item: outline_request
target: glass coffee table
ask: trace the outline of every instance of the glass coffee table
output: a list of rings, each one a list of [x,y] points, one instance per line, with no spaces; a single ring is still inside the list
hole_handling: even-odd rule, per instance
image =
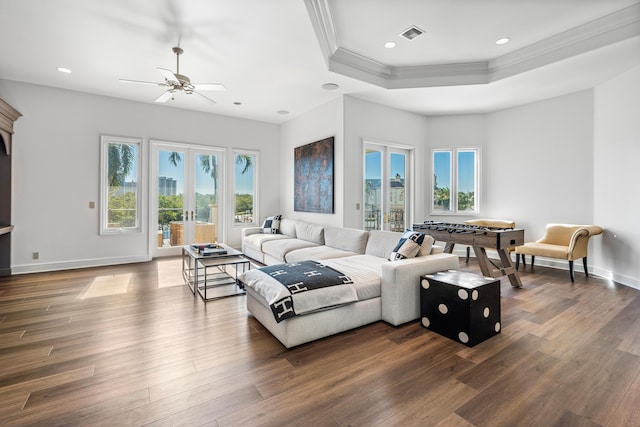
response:
[[[238,274],[244,272],[251,268],[249,259],[245,257],[243,253],[224,244],[216,243],[216,248],[211,248],[211,255],[197,247],[207,245],[187,245],[182,247],[182,272],[185,282],[194,294],[198,294],[205,301],[245,294],[244,286],[238,280]],[[212,246],[215,244],[207,244]]]

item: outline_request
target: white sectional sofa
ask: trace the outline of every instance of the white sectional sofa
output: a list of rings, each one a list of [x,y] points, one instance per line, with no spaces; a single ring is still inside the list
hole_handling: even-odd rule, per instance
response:
[[[262,234],[259,227],[244,229],[242,235],[242,248],[245,255],[267,265],[298,262],[306,260],[315,260],[355,278],[354,285],[357,295],[357,301],[293,317],[277,322],[268,302],[260,293],[260,287],[255,285],[257,272],[252,271],[240,276],[247,289],[247,308],[284,346],[288,348],[377,321],[383,320],[393,325],[398,325],[420,318],[419,275],[458,268],[458,256],[442,252],[444,248],[434,245],[414,258],[389,261],[391,253],[404,233],[380,231],[370,231],[324,226],[296,220],[281,219],[279,234]]]

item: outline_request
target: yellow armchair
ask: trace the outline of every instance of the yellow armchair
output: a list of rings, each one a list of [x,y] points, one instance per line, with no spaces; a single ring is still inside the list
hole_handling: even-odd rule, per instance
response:
[[[525,255],[531,255],[531,266],[533,267],[536,256],[568,260],[571,282],[574,282],[573,261],[582,257],[585,274],[588,278],[587,259],[589,237],[601,234],[604,228],[594,225],[552,224],[547,224],[544,236],[535,242],[528,242],[521,246],[516,247],[516,271],[519,267],[520,256],[522,255],[523,265],[525,261]]]
[[[471,220],[464,221],[464,224],[475,225],[485,227],[490,227],[504,229],[514,229],[516,225],[515,222],[509,220],[491,219],[475,219]],[[467,246],[466,251],[466,262],[468,264],[470,255],[470,248],[471,247]],[[509,248],[510,253],[513,249]]]

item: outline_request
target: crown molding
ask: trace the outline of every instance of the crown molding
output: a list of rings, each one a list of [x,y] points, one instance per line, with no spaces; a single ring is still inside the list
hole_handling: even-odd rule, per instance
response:
[[[625,8],[497,58],[478,62],[405,66],[396,67],[384,64],[339,46],[339,38],[335,28],[329,0],[305,0],[308,11],[328,69],[337,73],[389,89],[481,84],[486,84],[519,74],[631,38],[640,36],[640,3]]]
[[[337,38],[334,24],[329,4],[329,0],[305,0],[305,4],[307,8],[314,30],[327,66],[329,65],[329,58],[335,53],[338,48]]]
[[[640,36],[640,3],[617,11],[593,21],[584,24],[497,58],[489,62],[491,81],[495,81],[547,65],[631,38]]]

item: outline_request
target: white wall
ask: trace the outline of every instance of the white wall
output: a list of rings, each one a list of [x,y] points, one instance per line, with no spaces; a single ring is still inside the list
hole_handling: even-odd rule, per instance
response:
[[[424,192],[426,197],[424,215],[421,221],[428,220],[447,222],[462,222],[467,219],[472,218],[467,215],[430,215],[431,207],[431,190],[433,186],[433,177],[431,167],[431,150],[441,148],[480,147],[481,174],[480,178],[481,184],[480,210],[483,217],[488,210],[486,199],[486,192],[482,192],[487,186],[487,175],[484,171],[487,164],[490,160],[487,151],[487,120],[485,115],[479,114],[468,115],[438,116],[426,117],[426,123],[427,127],[426,140],[428,147],[423,165],[427,170]],[[508,213],[496,217],[506,218]]]
[[[536,240],[542,236],[547,223],[563,223],[588,224],[593,223],[593,91],[583,91],[494,113],[487,115],[487,146],[484,155],[485,190],[484,194],[486,210],[481,215],[491,217],[507,217],[516,221],[517,226],[525,229],[525,241]]]
[[[344,196],[344,147],[343,130],[344,122],[342,96],[291,120],[282,125],[281,130],[280,195],[281,193],[280,211],[265,212],[265,215],[283,214],[283,217],[339,227],[343,226],[343,207],[342,200]],[[294,211],[294,148],[334,136],[334,214],[329,214],[298,212]]]
[[[614,280],[640,289],[640,198],[636,187],[640,177],[638,165],[640,157],[640,67],[637,67],[595,88],[595,101],[594,138],[595,154],[594,175],[595,179],[594,192],[594,222],[605,227],[601,247],[596,248],[594,261],[596,265],[609,272]]]
[[[488,114],[428,117],[428,142],[431,148],[473,146],[481,147],[481,165],[480,212],[477,217],[514,220],[519,228],[525,228],[525,241],[535,240],[542,236],[546,224],[556,222],[593,223],[593,180],[592,176],[593,158],[592,116],[593,106],[591,91],[585,91]],[[457,216],[434,216],[429,219],[448,222],[460,222],[473,217],[461,215]],[[540,260],[539,264],[559,264]],[[457,248],[457,253],[462,254],[462,249]]]
[[[227,157],[231,156],[231,148],[260,150],[260,214],[277,210],[279,205],[279,125],[177,109],[4,80],[0,80],[0,96],[24,115],[15,124],[12,171],[13,189],[12,220],[15,226],[12,236],[12,269],[14,273],[136,261],[149,259],[148,218],[145,214],[145,230],[141,233],[112,236],[99,236],[99,140],[101,134],[144,138],[145,174],[148,170],[149,138],[227,148]],[[229,220],[226,228],[227,242],[237,247],[240,243],[240,228],[233,228]],[[227,159],[226,180],[231,183],[232,162]],[[32,252],[40,252],[40,260],[32,260]],[[89,201],[96,201],[96,209],[89,209]],[[148,174],[143,185],[148,189]]]
[[[356,203],[362,203],[363,197],[363,140],[400,145],[414,148],[414,189],[412,197],[415,208],[415,218],[410,218],[410,224],[415,220],[422,221],[425,214],[425,199],[428,199],[428,187],[430,183],[428,165],[429,149],[426,144],[426,135],[427,127],[424,116],[402,111],[349,96],[345,96],[345,120],[344,131],[345,147],[344,152],[346,169],[345,174],[344,223],[346,227],[363,228],[363,211],[356,209]]]

